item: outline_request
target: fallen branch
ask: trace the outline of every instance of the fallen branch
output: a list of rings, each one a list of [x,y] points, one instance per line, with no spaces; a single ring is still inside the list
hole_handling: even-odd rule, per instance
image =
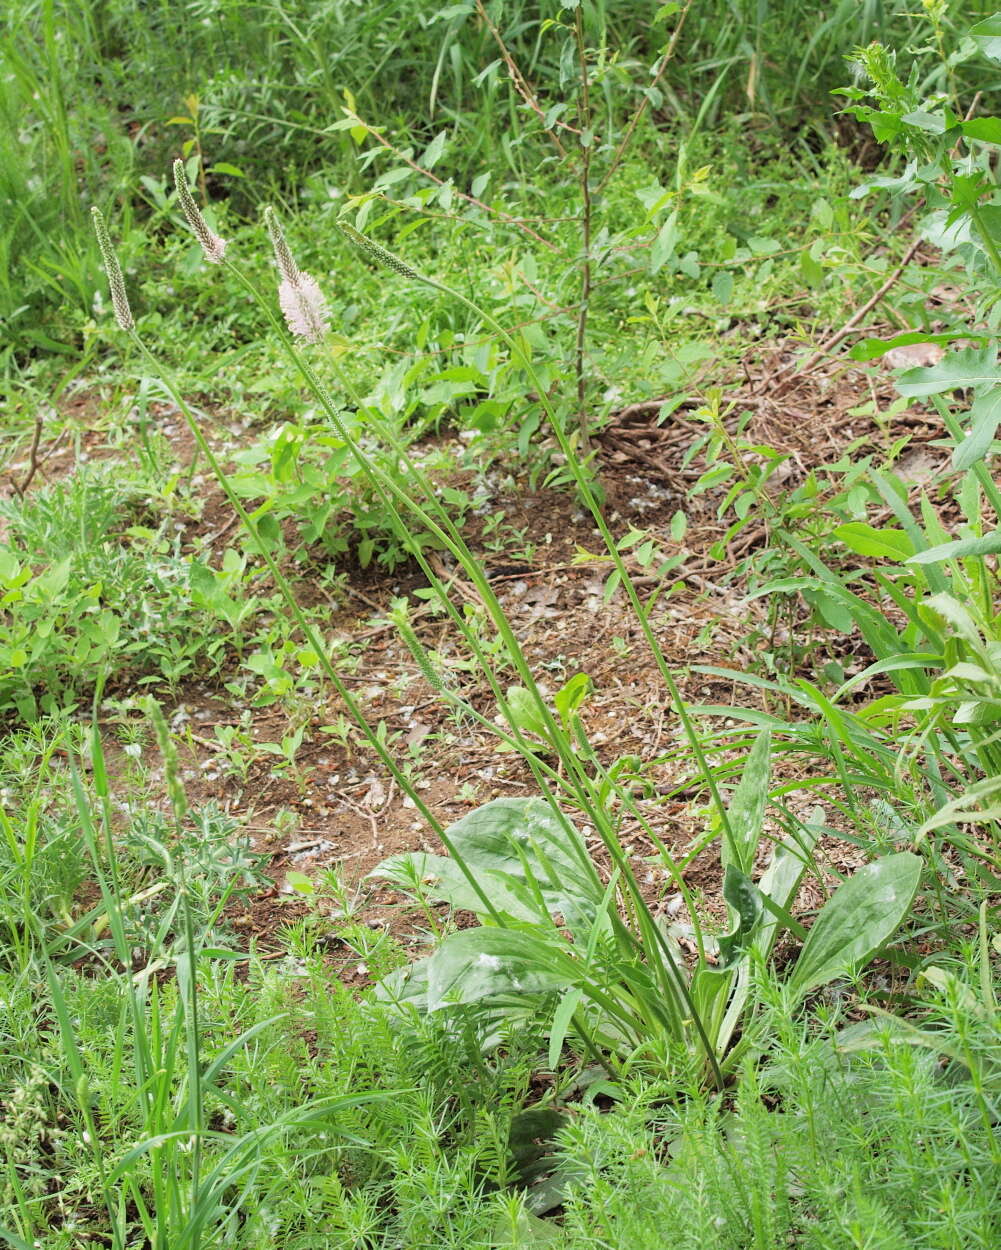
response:
[[[809,372],[830,355],[833,351],[883,299],[896,283],[916,254],[921,242],[920,238],[913,241],[899,264],[866,303],[859,308],[838,331],[825,342],[799,367],[788,366],[779,373],[769,388],[774,396],[780,395],[799,377]]]

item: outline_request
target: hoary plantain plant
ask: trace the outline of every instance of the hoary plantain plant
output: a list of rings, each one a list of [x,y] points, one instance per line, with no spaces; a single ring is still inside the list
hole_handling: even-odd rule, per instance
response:
[[[543,797],[527,805],[491,805],[465,823],[446,830],[436,821],[340,679],[259,530],[257,520],[244,509],[188,406],[137,334],[121,274],[100,215],[94,213],[119,325],[163,376],[207,461],[269,570],[321,668],[394,778],[437,834],[451,858],[441,860],[453,901],[472,908],[488,922],[482,928],[447,940],[429,964],[428,1006],[439,1010],[452,1001],[520,1001],[520,1009],[535,1008],[537,995],[562,990],[551,1038],[554,1057],[571,1029],[595,1057],[648,1051],[663,1065],[674,1053],[695,1054],[718,1085],[724,1077],[720,1062],[748,1004],[754,962],[768,956],[782,924],[797,928],[787,912],[813,849],[808,843],[783,845],[761,889],[749,877],[760,836],[770,746],[763,738],[731,803],[726,805],[691,717],[568,434],[539,384],[540,403],[597,526],[649,645],[710,797],[722,843],[733,931],[714,943],[704,931],[678,868],[637,809],[634,799],[590,747],[578,713],[588,685],[579,675],[557,696],[555,712],[544,697],[488,579],[432,485],[393,435],[341,378],[356,411],[342,412],[261,294],[227,255],[227,244],[210,230],[193,201],[181,161],[175,164],[180,203],[209,263],[224,265],[264,307],[296,368],[382,503],[402,545],[416,560],[495,697],[504,725],[503,729],[441,682],[438,693],[523,756]],[[871,955],[897,929],[917,886],[920,861],[905,854],[878,863],[838,893],[805,946],[794,982],[801,994]],[[692,976],[685,969],[679,937],[655,918],[617,836],[616,817],[610,797],[650,834],[687,906],[699,962]],[[480,638],[412,535],[415,520],[457,561],[479,596],[521,685],[506,691]],[[266,219],[281,280],[278,299],[293,337],[317,343],[328,331],[328,313],[316,281],[298,268],[273,212]],[[464,302],[505,342],[530,379],[539,380],[519,343],[483,310],[346,226],[345,233],[368,255],[401,275]],[[567,804],[596,830],[613,867],[605,881],[566,811]],[[386,443],[393,467],[363,449],[353,432],[360,418]],[[414,631],[401,629],[406,644],[421,653]]]
[[[757,883],[750,876],[761,846],[770,762],[770,735],[759,735],[728,807],[735,838],[723,843],[724,888],[731,931],[712,938],[694,915],[692,925],[672,925],[647,912],[660,938],[638,957],[619,935],[630,923],[615,871],[605,885],[590,862],[582,836],[556,821],[540,800],[498,799],[467,815],[449,829],[449,839],[491,898],[504,923],[500,927],[485,911],[450,858],[422,853],[391,857],[371,873],[404,888],[416,886],[425,897],[478,913],[480,926],[451,932],[431,955],[382,982],[382,995],[402,1008],[441,1013],[470,1003],[481,1006],[487,1045],[499,1035],[492,1026],[544,1010],[550,1017],[549,1065],[555,1067],[567,1039],[616,1073],[634,1065],[662,1070],[691,1063],[726,1076],[761,1037],[757,1026],[753,982],[785,930],[803,942],[799,955],[785,975],[789,1004],[794,1005],[816,988],[861,968],[891,938],[911,908],[921,874],[921,859],[908,852],[888,855],[861,869],[833,893],[807,932],[789,913],[813,851],[811,835],[778,843]],[[681,940],[695,950],[693,967],[685,969]],[[706,1061],[705,1040],[712,1046],[714,1064]]]
[[[413,555],[489,685],[507,728],[498,730],[493,721],[439,682],[441,697],[496,734],[524,757],[556,821],[573,829],[555,797],[560,790],[594,823],[620,874],[621,884],[630,897],[635,927],[620,927],[619,938],[637,959],[656,945],[661,949],[660,963],[669,981],[660,986],[667,1002],[680,996],[686,1017],[701,1029],[672,952],[645,909],[635,877],[617,838],[607,799],[608,778],[592,772],[543,696],[482,566],[475,559],[429,481],[371,409],[355,397],[356,410],[387,443],[396,463],[393,473],[361,448],[348,421],[250,280],[226,256],[226,243],[210,230],[192,200],[181,161],[174,165],[181,204],[209,262],[225,265],[264,307],[295,365],[384,506],[402,546]],[[108,273],[117,322],[160,374],[189,425],[200,450],[262,557],[313,655],[376,753],[449,851],[474,895],[496,924],[503,921],[488,895],[372,727],[331,663],[324,644],[306,618],[253,517],[248,514],[204,436],[199,421],[136,331],[121,272],[101,216],[95,209],[94,217]],[[504,690],[477,634],[412,535],[414,518],[457,560],[475,588],[522,683],[514,709],[511,691]],[[265,214],[280,275],[279,299],[289,327],[296,337],[315,342],[327,332],[327,313],[316,281],[298,269],[273,212]],[[640,619],[659,663],[725,829],[727,818],[715,780],[645,615]],[[524,730],[526,701],[563,767],[547,764]],[[637,606],[636,592],[591,494],[589,501],[611,547],[612,556]],[[618,796],[630,811],[636,809],[624,789]],[[707,1038],[702,1044],[710,1064],[716,1063]],[[394,267],[409,274],[406,264],[390,258]],[[669,860],[666,866],[685,888]],[[415,638],[404,633],[404,640],[413,647]],[[420,499],[409,492],[419,488]]]

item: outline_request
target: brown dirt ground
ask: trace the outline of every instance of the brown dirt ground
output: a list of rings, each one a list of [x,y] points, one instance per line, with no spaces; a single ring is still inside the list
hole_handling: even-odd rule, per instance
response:
[[[246,709],[221,689],[192,684],[165,710],[176,726],[193,731],[182,763],[191,804],[213,800],[238,818],[268,862],[273,884],[229,916],[236,930],[265,953],[275,949],[275,930],[309,908],[285,880],[290,869],[313,876],[335,867],[359,896],[353,918],[414,942],[424,923],[399,893],[364,879],[383,857],[417,848],[439,851],[412,807],[363,748],[339,745],[321,731],[341,713],[336,697],[323,696],[317,707],[290,710],[308,725],[294,778],[275,769],[273,756],[260,756],[244,781],[228,775],[212,746],[214,726],[237,724]],[[607,762],[630,752],[648,761],[667,756],[679,740],[678,723],[621,591],[607,604],[602,594],[607,568],[598,562],[575,563],[580,548],[597,553],[601,545],[591,520],[565,493],[521,490],[496,493],[490,510],[504,509],[506,524],[537,545],[532,556],[491,550],[470,531],[533,668],[552,692],[577,671],[591,675],[596,691],[586,707],[586,726]],[[686,697],[695,703],[744,704],[754,701],[745,686],[690,671],[699,664],[746,670],[759,664],[765,603],[747,601],[733,568],[768,541],[767,524],[752,525],[739,534],[721,562],[707,553],[724,528],[714,514],[720,495],[687,496],[703,465],[681,461],[701,427],[684,407],[660,425],[657,404],[640,404],[621,411],[598,437],[598,458],[608,517],[617,533],[631,525],[651,531],[671,555],[670,520],[680,507],[688,516],[684,564],[670,576],[652,618],[662,649],[680,676]],[[531,774],[478,727],[457,726],[384,616],[392,599],[422,583],[410,570],[366,571],[347,565],[346,593],[331,608],[328,633],[349,642],[358,662],[348,678],[372,722],[384,721],[403,749],[411,748],[423,797],[438,819],[447,824],[491,797],[533,794]],[[829,361],[780,391],[770,383],[793,358],[795,344],[778,344],[746,364],[746,382],[726,397],[753,414],[745,437],[789,455],[780,484],[788,488],[816,466],[835,461],[848,447],[856,457],[909,440],[897,470],[919,481],[940,466],[946,453],[931,444],[943,433],[935,416],[916,406],[897,415],[888,427],[851,412],[874,400],[885,410],[896,396],[888,375]],[[686,789],[684,774],[667,757],[648,771],[655,790],[639,807],[671,853],[682,857],[703,831],[704,796]],[[81,450],[93,459],[120,454],[107,447],[92,399],[74,399],[81,441],[55,448],[46,466],[47,479],[70,468]],[[222,551],[236,527],[220,492],[207,484],[203,511],[185,538]],[[652,896],[666,900],[670,886],[645,835],[627,822],[620,834]],[[710,848],[692,860],[684,875],[711,911],[720,911],[718,852]],[[251,708],[253,738],[274,743],[287,731],[290,708]],[[416,626],[424,645],[447,652],[446,625],[426,612]],[[833,841],[824,847],[832,869],[850,871],[861,859],[851,844]],[[184,461],[192,451],[177,415],[162,405],[158,413]],[[106,737],[113,770],[123,775],[136,766],[121,751],[111,724]],[[490,693],[464,681],[462,691],[478,709],[492,716]],[[866,663],[861,643],[849,640],[838,653],[843,665]],[[821,900],[818,886],[806,883],[798,907],[808,911]],[[151,747],[146,747],[147,785],[163,785]],[[341,962],[348,980],[364,980],[351,959]],[[458,598],[476,598],[457,578],[452,584]],[[655,589],[640,569],[640,584]]]

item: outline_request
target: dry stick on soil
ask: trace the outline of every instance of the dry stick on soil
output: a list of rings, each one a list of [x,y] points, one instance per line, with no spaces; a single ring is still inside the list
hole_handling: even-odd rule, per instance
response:
[[[860,307],[838,331],[825,342],[798,369],[788,365],[776,378],[770,388],[774,396],[779,396],[799,377],[809,372],[826,358],[881,301],[900,278],[918,250],[922,240],[918,238],[913,241],[899,264],[890,275],[865,304]]]
[[[9,482],[19,499],[23,499],[28,488],[40,467],[41,463],[38,457],[39,447],[45,419],[40,415],[36,416],[29,453],[29,459],[27,471],[23,480],[19,483],[12,474],[7,475]]]

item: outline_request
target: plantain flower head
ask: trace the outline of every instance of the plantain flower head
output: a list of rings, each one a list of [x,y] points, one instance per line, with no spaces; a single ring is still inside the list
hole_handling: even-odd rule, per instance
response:
[[[328,312],[322,293],[317,282],[309,274],[300,272],[296,283],[284,279],[279,286],[279,302],[290,332],[312,344],[318,342],[329,329]]]
[[[176,159],[173,166],[174,178],[183,214],[201,246],[207,262],[218,264],[223,260],[227,246],[227,241],[212,232],[194,201],[187,179],[183,161]]]
[[[312,343],[318,342],[329,331],[328,311],[322,292],[316,280],[309,274],[300,270],[294,259],[274,210],[269,206],[264,209],[264,217],[274,251],[276,266],[280,275],[279,302],[289,330],[294,335]]]
[[[133,331],[135,324],[128,298],[121,267],[111,241],[103,215],[98,208],[92,207],[91,212],[98,244],[109,285],[114,313],[119,326],[126,331]]]

